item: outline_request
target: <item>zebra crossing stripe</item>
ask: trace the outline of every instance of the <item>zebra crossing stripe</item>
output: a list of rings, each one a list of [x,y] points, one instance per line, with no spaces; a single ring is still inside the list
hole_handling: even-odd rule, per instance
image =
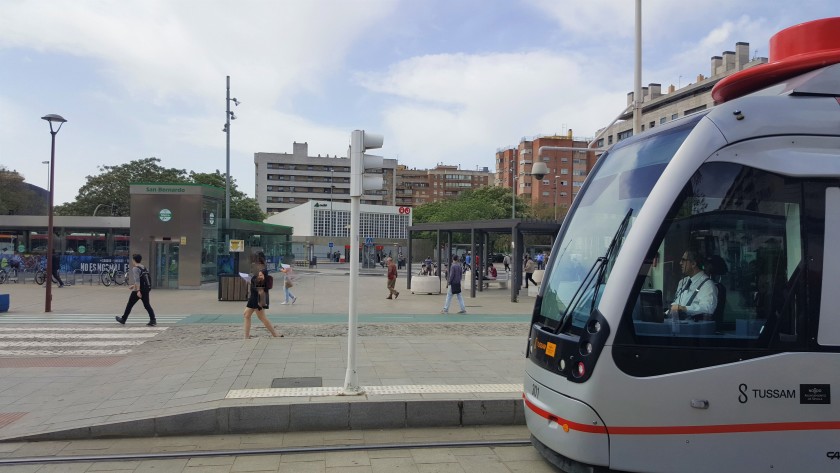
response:
[[[24,342],[20,341],[16,342],[7,342],[0,340],[0,347],[4,348],[23,347],[106,347],[114,345],[114,343],[109,341],[103,341],[99,342],[95,341],[63,342],[40,342],[30,341]],[[118,344],[122,346],[135,346],[140,345],[147,340],[123,340]]]
[[[130,353],[130,350],[126,349],[118,349],[114,350],[0,350],[0,356],[100,356],[123,355]]]
[[[111,333],[97,333],[91,334],[87,333],[75,334],[75,333],[51,334],[39,333],[20,333],[0,334],[0,340],[7,339],[54,339],[59,338],[63,340],[70,339],[107,339],[118,340],[145,338],[152,338],[160,332],[147,332],[143,333],[131,332],[123,334]]]
[[[132,348],[143,344],[164,331],[166,327],[138,328],[122,327],[85,329],[64,327],[35,327],[31,328],[0,328],[0,357],[35,357],[53,356],[60,357],[85,356],[105,356],[124,355],[130,353]]]
[[[84,332],[88,333],[93,332],[116,332],[123,333],[129,330],[136,333],[145,331],[157,333],[166,330],[166,327],[141,327],[127,329],[122,327],[100,328],[82,328],[60,327],[18,328],[20,327],[0,327],[0,338],[3,332],[27,332],[31,331],[46,332]]]
[[[0,316],[0,324],[20,325],[33,324],[58,325],[63,324],[86,325],[116,325],[114,315],[104,314],[54,314],[50,315],[40,314],[4,314]],[[190,315],[165,315],[156,317],[158,324],[176,324]],[[146,316],[138,316],[127,321],[126,325],[144,325],[149,321]]]

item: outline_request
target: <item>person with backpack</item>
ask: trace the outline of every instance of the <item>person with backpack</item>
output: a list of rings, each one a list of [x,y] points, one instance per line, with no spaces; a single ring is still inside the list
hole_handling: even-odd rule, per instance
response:
[[[131,294],[122,317],[116,316],[115,318],[117,322],[124,325],[133,307],[140,299],[149,316],[149,322],[145,325],[150,326],[156,326],[156,319],[154,311],[150,304],[149,296],[151,289],[151,281],[149,272],[143,264],[141,264],[142,257],[139,253],[132,256],[132,267],[129,273],[129,287]]]
[[[251,276],[249,296],[243,316],[244,320],[244,331],[245,339],[250,339],[251,317],[255,311],[259,319],[270,333],[274,337],[284,337],[276,332],[272,324],[267,318],[265,310],[269,308],[269,292],[273,287],[273,277],[269,274],[265,264],[265,255],[261,252],[257,254],[257,272]]]

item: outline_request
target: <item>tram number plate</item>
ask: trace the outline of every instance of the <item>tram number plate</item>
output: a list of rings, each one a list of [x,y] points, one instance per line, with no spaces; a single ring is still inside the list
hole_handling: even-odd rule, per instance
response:
[[[531,394],[534,398],[538,398],[539,396],[539,386],[535,384],[532,384],[531,389]]]

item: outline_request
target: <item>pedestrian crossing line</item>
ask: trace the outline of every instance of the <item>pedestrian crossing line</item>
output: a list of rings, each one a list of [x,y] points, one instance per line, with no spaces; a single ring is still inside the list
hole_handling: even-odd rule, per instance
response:
[[[69,339],[102,339],[123,340],[128,339],[151,338],[156,336],[159,332],[131,332],[122,334],[116,333],[95,333],[91,334],[87,333],[76,334],[68,333],[53,333],[55,334],[41,333],[39,329],[38,333],[24,333],[0,334],[0,340],[7,339],[60,339],[64,340]]]
[[[135,328],[125,327],[103,328],[92,327],[85,329],[61,327],[50,328],[35,327],[31,328],[0,328],[0,357],[66,357],[113,356],[130,354],[131,350],[161,334],[167,328]]]
[[[120,349],[116,350],[0,350],[0,356],[100,356],[123,355],[130,353],[131,350],[125,349]]]
[[[82,325],[108,325],[117,326],[114,315],[106,314],[55,314],[51,315],[39,314],[11,314],[7,313],[0,316],[0,325],[24,325],[28,324],[49,325],[59,325],[63,324]],[[177,324],[190,315],[181,313],[180,315],[164,315],[156,317],[157,324]],[[147,317],[136,317],[127,321],[125,325],[131,326],[138,325],[144,325],[149,322]]]
[[[58,342],[54,341],[48,342],[23,341],[17,342],[7,342],[0,340],[0,348],[38,347],[109,347],[115,345],[115,343],[110,341],[89,341],[67,342]],[[119,343],[120,346],[135,346],[143,344],[146,340],[121,340]]]
[[[40,332],[116,332],[123,333],[130,329],[133,332],[142,332],[146,331],[155,333],[163,331],[167,329],[166,327],[133,327],[129,329],[122,327],[96,328],[82,328],[60,327],[47,327],[31,328],[9,327],[0,327],[0,337],[2,337],[2,333],[7,332],[39,331]]]

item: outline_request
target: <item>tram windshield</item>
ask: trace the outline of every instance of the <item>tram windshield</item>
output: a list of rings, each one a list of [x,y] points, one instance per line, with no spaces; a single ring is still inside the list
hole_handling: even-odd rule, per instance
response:
[[[802,313],[797,293],[803,273],[802,196],[808,193],[802,181],[731,163],[707,163],[700,168],[682,191],[674,208],[660,231],[661,239],[655,242],[637,278],[638,293],[628,305],[624,318],[632,321],[632,330],[640,343],[691,346],[768,346],[772,338],[794,342],[801,334],[801,324],[796,315]]]
[[[600,286],[608,280],[613,261],[603,261],[608,249],[612,245],[620,226],[627,225],[623,233],[627,232],[663,170],[703,115],[699,114],[677,126],[643,138],[620,143],[604,154],[578,197],[577,205],[567,219],[568,223],[553,252],[556,256],[551,266],[536,322],[558,329],[564,316],[571,317],[571,324],[563,324],[573,329],[582,327],[589,315],[588,308],[597,303],[600,293]],[[601,271],[598,278],[587,277],[593,268]],[[612,252],[612,258],[619,251],[617,246]],[[622,235],[618,235],[616,245],[620,244]],[[585,287],[597,282],[594,287]],[[629,212],[630,217],[623,223]]]

